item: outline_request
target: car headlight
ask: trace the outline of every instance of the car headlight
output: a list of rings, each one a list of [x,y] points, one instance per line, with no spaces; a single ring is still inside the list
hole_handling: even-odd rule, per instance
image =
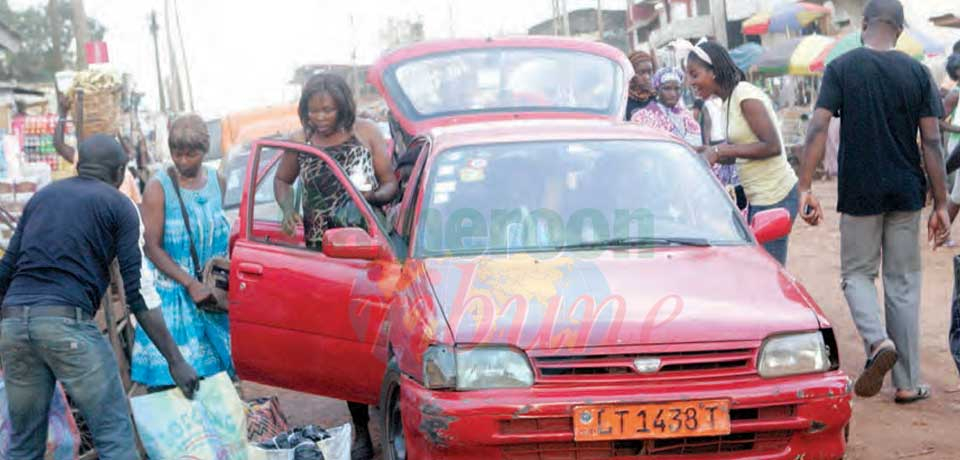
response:
[[[433,389],[446,389],[469,390],[528,387],[533,385],[534,378],[532,369],[524,352],[507,347],[478,347],[457,349],[447,346],[435,345],[430,347],[424,355],[424,386]]]
[[[455,354],[452,346],[440,345],[431,345],[424,354],[423,359],[423,380],[425,388],[436,389],[451,389],[456,387],[456,367]]]
[[[776,377],[828,371],[831,366],[829,355],[822,333],[818,331],[807,333],[795,334],[772,337],[766,340],[761,349],[758,364],[758,372],[763,377]]]

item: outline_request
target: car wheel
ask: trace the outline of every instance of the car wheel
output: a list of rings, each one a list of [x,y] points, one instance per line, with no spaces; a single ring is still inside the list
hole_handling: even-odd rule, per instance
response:
[[[381,439],[383,456],[384,460],[407,460],[407,455],[405,434],[403,428],[402,415],[400,407],[400,374],[394,358],[390,358],[381,388],[380,404],[381,414]]]

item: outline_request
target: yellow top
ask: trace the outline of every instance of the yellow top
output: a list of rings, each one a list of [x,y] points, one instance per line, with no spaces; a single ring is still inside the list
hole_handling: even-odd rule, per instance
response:
[[[772,120],[781,144],[781,152],[777,156],[756,160],[737,158],[736,165],[741,184],[750,204],[762,206],[771,206],[781,201],[787,196],[798,180],[796,175],[787,160],[779,121],[769,97],[759,88],[747,82],[741,82],[734,90],[724,108],[727,115],[727,142],[731,144],[748,144],[760,142],[751,129],[741,109],[741,104],[744,100],[755,99],[760,101],[766,109]]]

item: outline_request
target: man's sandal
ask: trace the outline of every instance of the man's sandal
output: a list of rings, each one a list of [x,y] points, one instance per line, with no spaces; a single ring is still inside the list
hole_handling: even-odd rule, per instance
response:
[[[886,341],[878,347],[867,362],[864,371],[858,378],[854,388],[857,395],[863,397],[872,397],[879,393],[882,387],[885,376],[893,367],[898,359],[898,354],[894,345],[890,341]]]
[[[932,393],[930,387],[927,385],[919,385],[916,390],[916,393],[910,396],[905,397],[901,397],[897,396],[894,400],[896,404],[908,404],[927,399],[931,397]]]

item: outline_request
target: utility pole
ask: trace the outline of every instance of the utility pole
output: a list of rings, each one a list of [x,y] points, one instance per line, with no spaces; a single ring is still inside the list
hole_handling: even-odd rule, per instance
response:
[[[354,21],[354,15],[350,13],[349,18],[351,34],[351,42],[352,46],[351,53],[351,86],[354,93],[354,97],[358,97],[360,93],[358,74],[357,69],[357,51],[356,29]]]
[[[166,34],[169,58],[170,62],[171,82],[170,103],[170,109],[175,112],[182,112],[184,108],[184,103],[182,91],[180,83],[180,74],[176,56],[176,50],[173,44],[170,22],[170,15],[169,0],[165,0],[165,26],[164,26]]]
[[[449,32],[449,38],[455,38],[454,21],[454,13],[452,0],[448,0],[447,4],[448,10]]]
[[[729,47],[726,25],[727,27],[726,0],[711,0],[710,5],[710,10],[713,22],[715,38],[719,44],[725,47]]]
[[[76,65],[78,70],[83,70],[87,68],[86,48],[86,44],[89,40],[89,36],[87,18],[82,0],[71,0],[73,12],[73,27],[77,51],[77,61]]]
[[[635,50],[633,37],[636,33],[632,19],[633,5],[633,0],[626,0],[626,31],[625,38],[627,47],[626,48],[627,52],[632,52]]]
[[[597,19],[598,41],[603,41],[604,35],[604,24],[603,13],[602,0],[597,0]]]
[[[569,17],[566,0],[560,0],[562,12],[563,30],[564,36],[570,37],[570,28]]]
[[[150,18],[150,32],[153,39],[155,51],[155,62],[156,66],[160,108],[161,112],[166,112],[167,110],[166,102],[164,92],[160,61],[158,39],[158,35],[159,27],[157,23],[155,11],[151,11]]]
[[[552,11],[553,25],[554,35],[560,35],[561,28],[560,23],[560,13],[559,0],[552,0]]]
[[[62,40],[62,33],[63,21],[60,15],[59,6],[61,3],[57,0],[48,0],[47,9],[48,24],[49,24],[53,46],[52,50],[53,54],[53,67],[58,70],[62,70],[64,66],[61,46]]]
[[[185,49],[180,20],[177,0],[173,0],[173,5],[176,24],[177,34],[179,38],[179,42],[182,56],[187,85],[189,106],[190,111],[194,112],[194,101],[189,66],[189,60]]]

